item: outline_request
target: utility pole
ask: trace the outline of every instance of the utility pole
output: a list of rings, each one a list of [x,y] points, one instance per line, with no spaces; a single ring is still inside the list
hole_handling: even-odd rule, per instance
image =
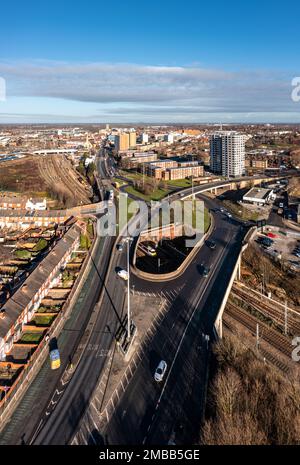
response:
[[[256,331],[256,349],[258,352],[259,348],[259,325],[257,322]]]
[[[284,332],[287,337],[288,331],[288,314],[287,299],[285,302],[285,323]]]

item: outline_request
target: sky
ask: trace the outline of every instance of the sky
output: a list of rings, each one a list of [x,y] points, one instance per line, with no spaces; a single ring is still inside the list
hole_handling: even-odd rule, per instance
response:
[[[110,2],[101,0],[80,2],[65,0],[48,2],[15,0],[1,5],[0,42],[0,123],[83,123],[130,122],[161,123],[300,122],[300,103],[292,100],[292,79],[300,75],[300,3],[265,0],[246,2],[188,0],[184,2],[176,0],[145,1],[127,0]]]

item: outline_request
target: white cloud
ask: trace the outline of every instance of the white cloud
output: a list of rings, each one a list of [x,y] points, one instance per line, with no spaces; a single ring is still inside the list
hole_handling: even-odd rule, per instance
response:
[[[155,115],[158,121],[161,115],[183,116],[222,113],[249,113],[296,112],[298,108],[291,98],[291,76],[286,73],[266,71],[248,72],[230,72],[200,67],[146,66],[133,64],[81,63],[46,61],[29,62],[0,62],[0,75],[7,81],[7,99],[25,97],[56,99],[62,105],[61,100],[98,104],[99,112],[103,114],[123,115],[127,114],[136,119],[141,115]]]

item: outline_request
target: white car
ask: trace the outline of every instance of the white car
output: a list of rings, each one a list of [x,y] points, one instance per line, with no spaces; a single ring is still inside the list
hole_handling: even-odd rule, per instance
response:
[[[128,272],[126,270],[122,269],[121,269],[117,271],[117,275],[121,278],[126,281],[128,280]]]
[[[160,382],[162,381],[164,376],[167,369],[167,364],[166,362],[162,360],[159,364],[155,372],[154,377],[155,381]]]

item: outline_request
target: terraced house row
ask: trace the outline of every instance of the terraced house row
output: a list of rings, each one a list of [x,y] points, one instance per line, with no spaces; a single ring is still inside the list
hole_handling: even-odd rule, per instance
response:
[[[22,285],[7,301],[0,309],[0,360],[5,362],[7,354],[12,350],[14,342],[18,341],[21,335],[23,327],[31,321],[42,300],[47,294],[51,288],[57,284],[61,271],[63,271],[72,254],[79,246],[80,240],[80,236],[84,228],[83,223],[77,221],[68,230],[51,251],[29,276]]]

